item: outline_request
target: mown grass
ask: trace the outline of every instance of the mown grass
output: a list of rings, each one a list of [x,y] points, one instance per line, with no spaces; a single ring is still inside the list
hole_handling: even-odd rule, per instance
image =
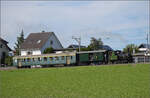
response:
[[[28,69],[10,70],[4,71],[0,71],[0,98],[54,98],[150,98],[150,64],[141,64],[133,65],[129,64],[128,65],[124,65],[102,66],[84,66],[78,67],[50,68]]]

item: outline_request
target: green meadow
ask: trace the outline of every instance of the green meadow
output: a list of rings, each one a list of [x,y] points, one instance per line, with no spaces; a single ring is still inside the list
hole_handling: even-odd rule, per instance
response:
[[[87,66],[69,67],[53,68],[55,67],[47,68],[41,68],[27,69],[3,70],[0,71],[0,98],[150,98],[150,64],[128,64],[126,65],[117,65],[95,66]]]

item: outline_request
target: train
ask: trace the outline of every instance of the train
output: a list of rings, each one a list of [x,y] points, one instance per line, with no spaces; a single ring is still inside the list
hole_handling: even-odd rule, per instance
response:
[[[26,67],[32,68],[33,67],[42,67],[59,66],[71,66],[88,65],[98,65],[107,64],[130,63],[132,62],[132,55],[124,53],[120,51],[112,51],[102,50],[98,50],[96,51],[90,51],[72,52],[54,53],[49,54],[33,55],[21,56],[17,56],[13,57],[13,65],[19,68]]]

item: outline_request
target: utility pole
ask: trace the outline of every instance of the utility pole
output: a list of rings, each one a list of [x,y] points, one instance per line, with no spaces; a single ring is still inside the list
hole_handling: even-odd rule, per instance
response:
[[[150,44],[150,30],[149,33],[149,38],[148,36],[149,40],[149,46]]]
[[[1,57],[0,57],[0,67],[1,67]],[[1,30],[0,30],[0,38],[1,38]],[[0,39],[1,40],[1,39]],[[0,55],[1,56],[1,55]]]
[[[149,46],[148,48],[149,38],[149,32],[147,32],[147,37],[146,38],[147,42],[146,49],[147,47],[146,52],[144,58],[144,64],[146,61],[146,57],[148,54]]]
[[[79,53],[80,51],[81,39],[81,37],[76,37],[72,36],[72,39],[76,40],[78,42],[79,46]]]
[[[147,32],[147,39],[146,37],[147,43],[147,50],[148,48],[148,44],[149,38],[149,34]]]

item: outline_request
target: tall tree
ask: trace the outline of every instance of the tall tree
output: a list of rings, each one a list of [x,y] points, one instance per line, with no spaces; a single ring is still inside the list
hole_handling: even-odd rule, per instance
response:
[[[133,54],[134,52],[137,53],[138,51],[138,46],[137,46],[134,44],[128,44],[123,50],[123,52]]]
[[[15,47],[14,48],[16,52],[16,55],[19,55],[20,54],[20,50],[21,46],[20,48],[21,45],[24,41],[24,33],[22,29],[22,32],[21,32],[19,37],[17,37],[17,42],[15,43]]]
[[[102,38],[97,39],[93,37],[91,38],[91,42],[89,46],[91,49],[92,50],[97,50],[102,48],[103,43],[101,39]]]

